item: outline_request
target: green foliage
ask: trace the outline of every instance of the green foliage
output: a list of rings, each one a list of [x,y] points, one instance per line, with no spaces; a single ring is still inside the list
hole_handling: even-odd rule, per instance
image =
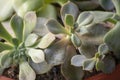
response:
[[[107,10],[111,10],[115,7],[114,6],[112,2],[112,0],[99,0],[100,5],[105,9]]]
[[[0,0],[0,21],[4,21],[5,20],[11,16],[14,10],[13,9],[12,4],[12,0]]]
[[[3,21],[10,17],[15,10],[15,13],[10,20],[10,27],[14,33],[14,37],[0,22],[0,41],[2,38],[5,42],[0,42],[0,73],[1,75],[4,69],[14,65],[19,65],[19,80],[35,80],[37,74],[42,74],[48,72],[52,67],[57,65],[61,65],[61,70],[66,79],[71,80],[82,80],[85,75],[84,71],[94,71],[94,69],[101,71],[105,73],[111,73],[114,69],[116,64],[116,60],[120,60],[120,42],[119,44],[120,38],[119,34],[120,32],[120,15],[119,6],[120,0],[103,0],[95,1],[97,0],[86,1],[82,0],[78,1],[79,0],[73,1],[76,3],[66,0],[13,0],[13,5],[11,0],[7,1],[0,0],[0,21]],[[115,6],[116,12],[92,10],[98,8],[99,4],[106,10],[112,10]],[[88,7],[86,8],[83,7],[87,4]],[[91,11],[85,11],[83,10],[90,10]],[[59,7],[57,3],[61,5]],[[84,11],[79,11],[79,9],[82,10]],[[93,5],[90,3],[94,3]]]
[[[49,69],[49,64],[42,63],[45,62],[45,55],[43,51],[44,50],[38,49],[39,42],[40,43],[44,43],[42,39],[40,42],[39,37],[39,36],[33,33],[31,33],[35,27],[36,23],[36,18],[37,20],[36,14],[33,12],[29,12],[25,15],[24,19],[20,18],[19,16],[15,15],[11,18],[10,23],[13,31],[15,35],[15,37],[11,36],[4,27],[0,23],[0,38],[5,39],[5,42],[0,42],[0,66],[1,70],[2,70],[9,67],[13,65],[19,65],[20,70],[19,73],[19,80],[24,80],[22,79],[29,80],[35,80],[35,76],[36,76],[34,71],[30,65],[29,64],[29,60],[33,61],[34,65],[35,64],[34,68],[36,71],[36,68],[39,69],[43,69],[38,73],[45,73],[46,71],[46,70],[43,65],[46,65],[46,69],[48,66],[47,72],[50,68]],[[44,47],[47,47],[53,42],[55,38],[51,41],[52,42],[48,44]],[[43,64],[40,68],[36,67],[41,65],[41,63]],[[49,36],[51,36],[50,34]]]
[[[119,3],[120,5],[120,0],[112,0],[113,3],[115,7],[116,11],[117,14],[120,15],[120,7]]]
[[[112,51],[113,51],[115,56],[118,58],[120,58],[120,52],[119,54],[120,48],[119,49],[120,43],[119,42],[120,38],[119,34],[120,30],[120,22],[117,22],[117,23],[113,29],[108,32],[104,38],[104,41],[108,46],[111,52]]]

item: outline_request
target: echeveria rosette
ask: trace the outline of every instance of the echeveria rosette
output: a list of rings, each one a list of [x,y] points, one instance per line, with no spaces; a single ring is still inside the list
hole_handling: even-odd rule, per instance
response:
[[[71,57],[75,55],[76,53],[76,48],[81,44],[80,40],[78,36],[75,32],[74,29],[76,28],[74,27],[75,21],[76,19],[79,11],[78,7],[73,3],[69,1],[70,2],[65,3],[62,8],[61,10],[61,14],[62,20],[64,24],[64,28],[57,20],[53,19],[48,20],[48,23],[47,21],[46,25],[49,31],[55,35],[58,39],[58,41],[57,41],[50,46],[44,51],[46,55],[46,62],[47,60],[48,64],[50,64],[54,66],[56,65],[63,64],[61,70],[62,68],[62,72],[64,76],[68,79],[72,80],[73,79],[77,80],[81,80],[84,74],[82,70],[82,68],[76,68],[76,67],[71,65],[70,63]],[[68,74],[71,72],[69,72],[70,70],[74,71],[73,74]],[[82,75],[78,77],[77,75],[78,75],[80,74]],[[70,47],[68,50],[68,46],[70,45]],[[62,36],[59,35],[64,35]]]
[[[64,36],[60,38],[60,42],[61,43],[57,42],[49,47],[45,50],[46,56],[49,56],[45,58],[49,64],[56,65],[63,63],[64,63],[63,59],[65,58],[66,51],[65,51],[67,46],[65,44],[67,43],[68,46],[68,42],[67,42],[68,40],[70,44],[71,42],[73,46],[77,49],[79,49],[80,53],[86,57],[83,69],[86,70],[92,70],[94,67],[97,59],[96,58],[92,58],[90,57],[94,57],[98,47],[95,47],[103,43],[103,39],[104,35],[108,32],[110,28],[105,25],[101,22],[103,22],[114,16],[114,14],[110,12],[94,11],[87,11],[82,13],[77,17],[79,10],[75,4],[71,2],[67,2],[62,8],[61,11],[61,15],[63,23],[63,25],[62,25],[54,19],[50,19],[46,24],[47,27],[50,32],[56,35],[59,34],[64,34]],[[58,56],[60,57],[58,61],[57,55]],[[64,46],[64,49],[60,47]],[[77,57],[75,57],[71,60],[73,60]],[[92,59],[87,59],[88,57]],[[100,16],[104,14],[104,16]],[[79,55],[77,58],[79,59]],[[59,44],[62,43],[63,45]],[[77,60],[73,61],[74,62]],[[66,42],[65,40],[66,38]],[[59,51],[58,49],[59,47]],[[82,66],[81,64],[80,66]],[[76,67],[76,64],[75,65]]]
[[[70,39],[70,40],[76,48],[78,48],[81,54],[85,54],[85,56],[89,57],[93,57],[96,52],[97,48],[96,45],[98,45],[102,43],[103,43],[103,39],[102,41],[104,34],[105,36],[105,33],[109,31],[109,28],[101,22],[108,20],[108,19],[113,17],[115,15],[111,12],[94,11],[88,11],[80,13],[80,14],[81,15],[77,16],[79,12],[79,10],[75,4],[69,1],[69,2],[66,3],[61,9],[61,15],[64,26],[60,24],[60,23],[53,19],[48,20],[48,23],[47,21],[46,25],[49,31],[53,33],[54,34],[63,34],[68,37],[69,35]],[[104,16],[101,17],[101,15],[103,15],[104,13]]]
[[[1,72],[4,69],[9,67],[13,65],[19,65],[20,70],[19,75],[19,80],[35,80],[35,72],[38,74],[47,72],[50,68],[51,70],[51,66],[46,63],[45,59],[45,55],[43,51],[44,50],[39,49],[38,45],[43,43],[45,42],[40,41],[40,40],[39,36],[34,33],[31,33],[35,27],[36,26],[37,18],[35,12],[28,12],[24,17],[23,19],[16,15],[13,16],[10,22],[11,26],[12,29],[15,35],[15,37],[11,36],[8,31],[4,28],[2,24],[0,24],[0,37],[6,41],[4,43],[0,42],[0,60],[0,66]],[[40,71],[36,71],[36,70],[40,68],[35,66],[41,66],[41,62],[42,64],[42,66]],[[44,48],[49,46],[48,44],[52,44],[51,43],[50,41],[47,45],[44,45]],[[32,66],[33,67],[31,63],[34,63],[34,67],[32,70]],[[43,67],[49,68],[46,71],[44,68]]]
[[[77,17],[79,10],[77,6],[73,3],[69,1],[70,2],[65,3],[61,10],[61,14],[62,20],[64,24],[64,28],[63,25],[60,24],[57,20],[53,19],[48,20],[48,22],[46,24],[47,27],[50,32],[56,35],[59,34],[63,34],[67,37],[71,38],[71,41],[76,48],[78,46],[79,48],[80,44],[81,44],[77,34],[76,34],[74,30],[75,30],[74,24],[75,26],[75,21]]]

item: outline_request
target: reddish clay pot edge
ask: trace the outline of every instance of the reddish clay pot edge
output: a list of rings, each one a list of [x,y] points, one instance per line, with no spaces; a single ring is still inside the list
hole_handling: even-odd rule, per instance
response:
[[[0,80],[14,80],[9,78],[8,78],[4,76],[0,76]]]
[[[110,74],[101,73],[97,75],[90,77],[84,80],[120,80],[120,64],[118,65],[117,65],[114,71]]]

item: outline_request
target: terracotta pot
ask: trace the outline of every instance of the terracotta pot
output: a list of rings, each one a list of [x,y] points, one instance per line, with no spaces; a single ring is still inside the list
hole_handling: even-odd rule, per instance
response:
[[[107,74],[101,73],[99,74],[86,79],[84,80],[120,80],[120,64],[119,65],[118,64],[116,68],[111,74]]]
[[[8,78],[4,76],[0,76],[0,80],[14,80],[9,78]]]

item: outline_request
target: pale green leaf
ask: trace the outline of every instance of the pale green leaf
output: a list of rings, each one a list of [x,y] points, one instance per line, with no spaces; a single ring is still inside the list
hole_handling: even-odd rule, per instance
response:
[[[12,6],[13,4],[12,5],[12,0],[0,0],[0,21],[6,20],[8,18],[12,15],[13,11],[14,11]]]
[[[24,17],[25,14],[29,11],[33,11],[37,10],[41,7],[43,6],[43,0],[13,0],[13,6],[16,12],[20,17]]]
[[[93,57],[92,59],[88,59],[84,61],[83,65],[83,69],[86,70],[90,71],[93,70],[93,69],[95,65],[96,61]]]
[[[83,55],[84,55],[89,58],[94,57],[95,54],[97,50],[97,48],[95,44],[93,44],[93,42],[84,41],[86,42],[82,43],[83,44],[79,47],[81,48],[78,48],[79,52]]]
[[[116,11],[117,14],[120,15],[120,7],[119,3],[120,5],[120,0],[112,0],[113,3],[115,7]]]
[[[40,36],[45,36],[48,32],[49,34],[49,32],[46,26],[44,24],[49,20],[47,18],[39,17],[37,19],[37,23],[35,28],[34,28],[33,32]]]
[[[66,14],[69,14],[73,16],[73,17],[75,21],[78,15],[79,11],[79,10],[77,6],[78,5],[76,5],[73,3],[69,1],[63,5],[61,9],[61,16],[63,21],[66,19],[64,19]]]
[[[8,21],[4,21],[0,23],[4,26],[4,27],[9,33],[12,37],[16,37],[15,36],[14,32],[10,24],[10,20]]]
[[[52,67],[53,66],[49,65],[46,61],[44,61],[40,63],[35,63],[32,61],[30,61],[30,64],[33,69],[36,73],[37,74],[43,74],[48,72]]]
[[[76,67],[72,65],[71,64],[71,58],[77,54],[76,50],[75,49],[72,45],[69,45],[66,49],[66,53],[65,57],[64,62],[61,66],[61,70],[64,77],[68,80],[82,80],[82,79],[84,75],[84,70],[83,72],[82,67]]]
[[[84,55],[76,55],[72,57],[71,60],[71,64],[75,66],[79,67],[83,66],[84,61],[87,59]]]
[[[36,76],[35,72],[33,70],[28,63],[29,62],[21,62],[19,68],[20,72],[19,70],[19,80],[35,80]]]
[[[23,41],[23,26],[24,28],[23,23],[23,19],[16,15],[14,15],[11,20],[10,23],[13,30],[15,34],[16,38],[18,38],[20,42]]]
[[[73,34],[72,34],[70,38],[71,38],[71,41],[75,47],[80,47],[82,43],[79,37],[77,36],[79,35]]]
[[[54,65],[58,65],[62,63],[63,63],[65,56],[66,47],[68,43],[68,39],[63,39],[55,43],[46,49],[45,50],[46,60],[48,63],[49,64]]]
[[[29,12],[25,15],[24,20],[24,38],[25,40],[27,36],[32,32],[36,25],[37,20],[37,16],[36,16],[35,12],[31,12],[33,11]]]
[[[91,12],[81,12],[83,13],[79,13],[81,14],[79,15],[77,20],[76,23],[80,24],[77,26],[81,27],[79,26],[84,26],[88,24],[92,23],[92,22],[94,18],[95,17],[91,14],[89,13]]]
[[[93,22],[94,23],[99,23],[105,21],[110,18],[112,18],[115,14],[111,12],[97,11],[85,11],[81,13],[80,12],[79,18],[78,16],[77,23],[79,24],[79,28],[81,26],[86,26],[84,25],[89,24]],[[102,16],[101,17],[101,15],[102,15]]]
[[[38,63],[40,63],[44,61],[45,59],[45,55],[43,51],[39,49],[32,49],[32,48],[28,50],[28,54],[31,58],[33,62]]]
[[[52,44],[55,39],[55,35],[51,33],[46,34],[44,37],[43,37],[38,45],[38,47],[44,49],[48,47],[48,45],[49,47],[51,43]]]
[[[102,55],[109,53],[109,47],[104,43],[105,44],[101,44],[98,48],[98,52]]]
[[[13,46],[10,45],[5,43],[0,42],[0,52],[1,52],[5,50],[9,50],[13,49]]]
[[[10,66],[12,59],[10,56],[11,52],[8,50],[6,50],[0,53],[0,67],[5,68],[11,67]]]
[[[31,46],[35,43],[38,38],[38,35],[37,35],[33,33],[29,35],[28,36],[25,41],[25,46]]]
[[[94,15],[94,21],[95,23],[99,23],[104,21],[114,16],[114,13],[110,12],[98,11],[90,11],[91,14]],[[102,16],[101,17],[101,15],[102,15]]]
[[[115,54],[118,59],[120,56],[120,41],[119,43],[120,39],[120,34],[119,36],[120,32],[120,22],[117,22],[117,23],[114,28],[109,31],[105,36],[104,39],[105,44],[106,43],[110,50],[111,51],[115,52],[114,53],[114,56]]]
[[[52,18],[56,19],[57,17],[57,15],[56,10],[54,6],[50,4],[47,4],[43,6],[42,7],[38,12],[37,10],[37,16],[39,17]],[[49,14],[48,15],[48,13],[49,13]]]
[[[12,43],[12,37],[3,26],[0,22],[0,37],[11,43]]]
[[[54,19],[50,19],[46,24],[47,27],[49,31],[53,33],[54,34],[61,34],[59,33],[69,34],[67,30],[58,22]]]

